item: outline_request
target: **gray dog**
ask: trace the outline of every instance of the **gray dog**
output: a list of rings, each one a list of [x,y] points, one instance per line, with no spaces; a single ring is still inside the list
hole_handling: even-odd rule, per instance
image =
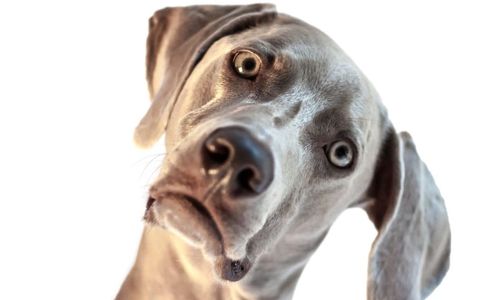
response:
[[[329,37],[306,23],[284,14],[278,14],[272,5],[259,4],[244,6],[194,6],[159,10],[150,20],[150,30],[147,42],[147,74],[152,104],[135,131],[135,141],[144,147],[152,145],[165,133],[168,152],[158,179],[151,187],[145,215],[146,224],[135,264],[122,286],[117,299],[290,299],[302,270],[339,214],[349,207],[363,207],[379,232],[370,253],[367,299],[373,300],[416,300],[426,298],[443,278],[449,266],[450,232],[445,206],[432,177],[418,156],[413,141],[407,133],[397,134],[375,90],[358,68]]]

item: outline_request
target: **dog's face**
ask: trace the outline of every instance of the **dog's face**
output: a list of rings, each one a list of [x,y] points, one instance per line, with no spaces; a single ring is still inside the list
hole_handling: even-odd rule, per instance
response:
[[[241,280],[262,254],[274,251],[277,242],[290,244],[285,254],[296,257],[320,241],[336,217],[346,208],[365,203],[370,199],[381,199],[369,205],[368,214],[380,232],[371,255],[372,286],[390,281],[376,282],[386,272],[393,275],[401,264],[406,264],[406,269],[420,270],[404,252],[393,256],[393,268],[376,269],[390,260],[382,256],[403,230],[388,231],[406,211],[412,212],[429,201],[442,201],[430,176],[425,174],[407,182],[403,173],[410,169],[409,179],[422,166],[407,135],[401,146],[373,87],[354,64],[333,41],[320,31],[296,19],[275,13],[271,5],[237,6],[219,7],[205,6],[161,10],[151,18],[148,42],[148,72],[149,88],[153,101],[150,109],[137,128],[135,138],[140,145],[151,145],[165,132],[167,153],[159,178],[151,187],[145,218],[150,224],[156,224],[176,233],[201,249],[205,257],[213,262],[213,269],[220,278],[233,281]],[[443,235],[448,227],[443,202],[431,216],[440,215],[441,225],[433,236]],[[402,222],[398,229],[407,227],[407,232],[420,225],[432,230],[437,221],[426,227],[426,218],[416,218],[413,224]],[[415,197],[424,181],[429,184],[430,197]],[[414,271],[406,282],[418,280]],[[445,272],[447,264],[441,263],[438,272]],[[411,251],[419,251],[417,247],[405,247]],[[409,154],[403,163],[403,152]]]
[[[245,262],[250,265],[263,250],[271,251],[271,244],[290,229],[293,233],[308,232],[323,233],[339,213],[362,195],[373,169],[380,136],[378,125],[379,112],[375,97],[363,76],[354,65],[332,41],[312,27],[287,21],[278,29],[278,35],[270,32],[269,26],[262,26],[224,37],[216,41],[207,51],[188,78],[172,111],[166,132],[168,154],[160,178],[151,189],[148,219],[178,233],[191,242],[202,246],[205,253],[213,259]],[[220,276],[232,279],[221,271]]]

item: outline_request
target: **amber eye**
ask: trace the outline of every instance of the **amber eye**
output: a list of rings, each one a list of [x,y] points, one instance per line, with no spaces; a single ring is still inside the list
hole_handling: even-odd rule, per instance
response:
[[[252,78],[258,75],[261,67],[261,61],[260,57],[256,54],[250,51],[246,50],[241,50],[234,55],[233,62],[233,66],[236,72],[241,76],[245,78]]]
[[[342,140],[335,142],[325,149],[326,154],[329,162],[336,166],[340,168],[346,168],[352,165],[354,154],[353,146],[347,141]]]

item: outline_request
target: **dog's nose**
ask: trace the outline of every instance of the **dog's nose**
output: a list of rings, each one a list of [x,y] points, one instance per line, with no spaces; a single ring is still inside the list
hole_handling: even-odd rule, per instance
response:
[[[204,143],[203,150],[203,163],[205,168],[209,174],[219,174],[222,176],[228,176],[227,185],[232,196],[255,195],[260,194],[265,191],[273,180],[274,162],[272,154],[269,148],[264,144],[258,140],[247,130],[241,127],[232,126],[218,129],[211,133]]]

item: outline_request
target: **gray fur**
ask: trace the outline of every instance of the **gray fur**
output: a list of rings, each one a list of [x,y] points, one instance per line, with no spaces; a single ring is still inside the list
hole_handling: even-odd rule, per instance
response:
[[[152,102],[151,107],[138,126],[135,135],[138,145],[150,146],[165,132],[168,152],[159,177],[150,189],[151,199],[146,214],[146,223],[136,261],[116,299],[290,299],[302,270],[336,218],[348,207],[364,207],[379,232],[370,252],[368,300],[424,299],[440,282],[449,267],[450,232],[444,203],[431,175],[419,157],[409,135],[396,133],[376,92],[364,75],[334,42],[323,33],[302,21],[276,12],[272,5],[245,6],[195,6],[160,10],[152,17],[148,42],[147,73]],[[207,173],[201,167],[201,143],[215,129],[233,125],[246,128],[271,149],[275,162],[273,181],[267,190],[256,198],[233,201],[224,191],[223,179]],[[232,54],[239,48],[250,48],[264,56],[262,71],[253,81],[238,77],[230,67]],[[333,167],[326,159],[323,147],[336,139],[347,139],[357,146],[355,164],[346,170]],[[227,283],[220,279],[220,264],[228,259],[248,261],[252,266],[240,281]],[[194,203],[177,195],[187,195],[200,203]]]

